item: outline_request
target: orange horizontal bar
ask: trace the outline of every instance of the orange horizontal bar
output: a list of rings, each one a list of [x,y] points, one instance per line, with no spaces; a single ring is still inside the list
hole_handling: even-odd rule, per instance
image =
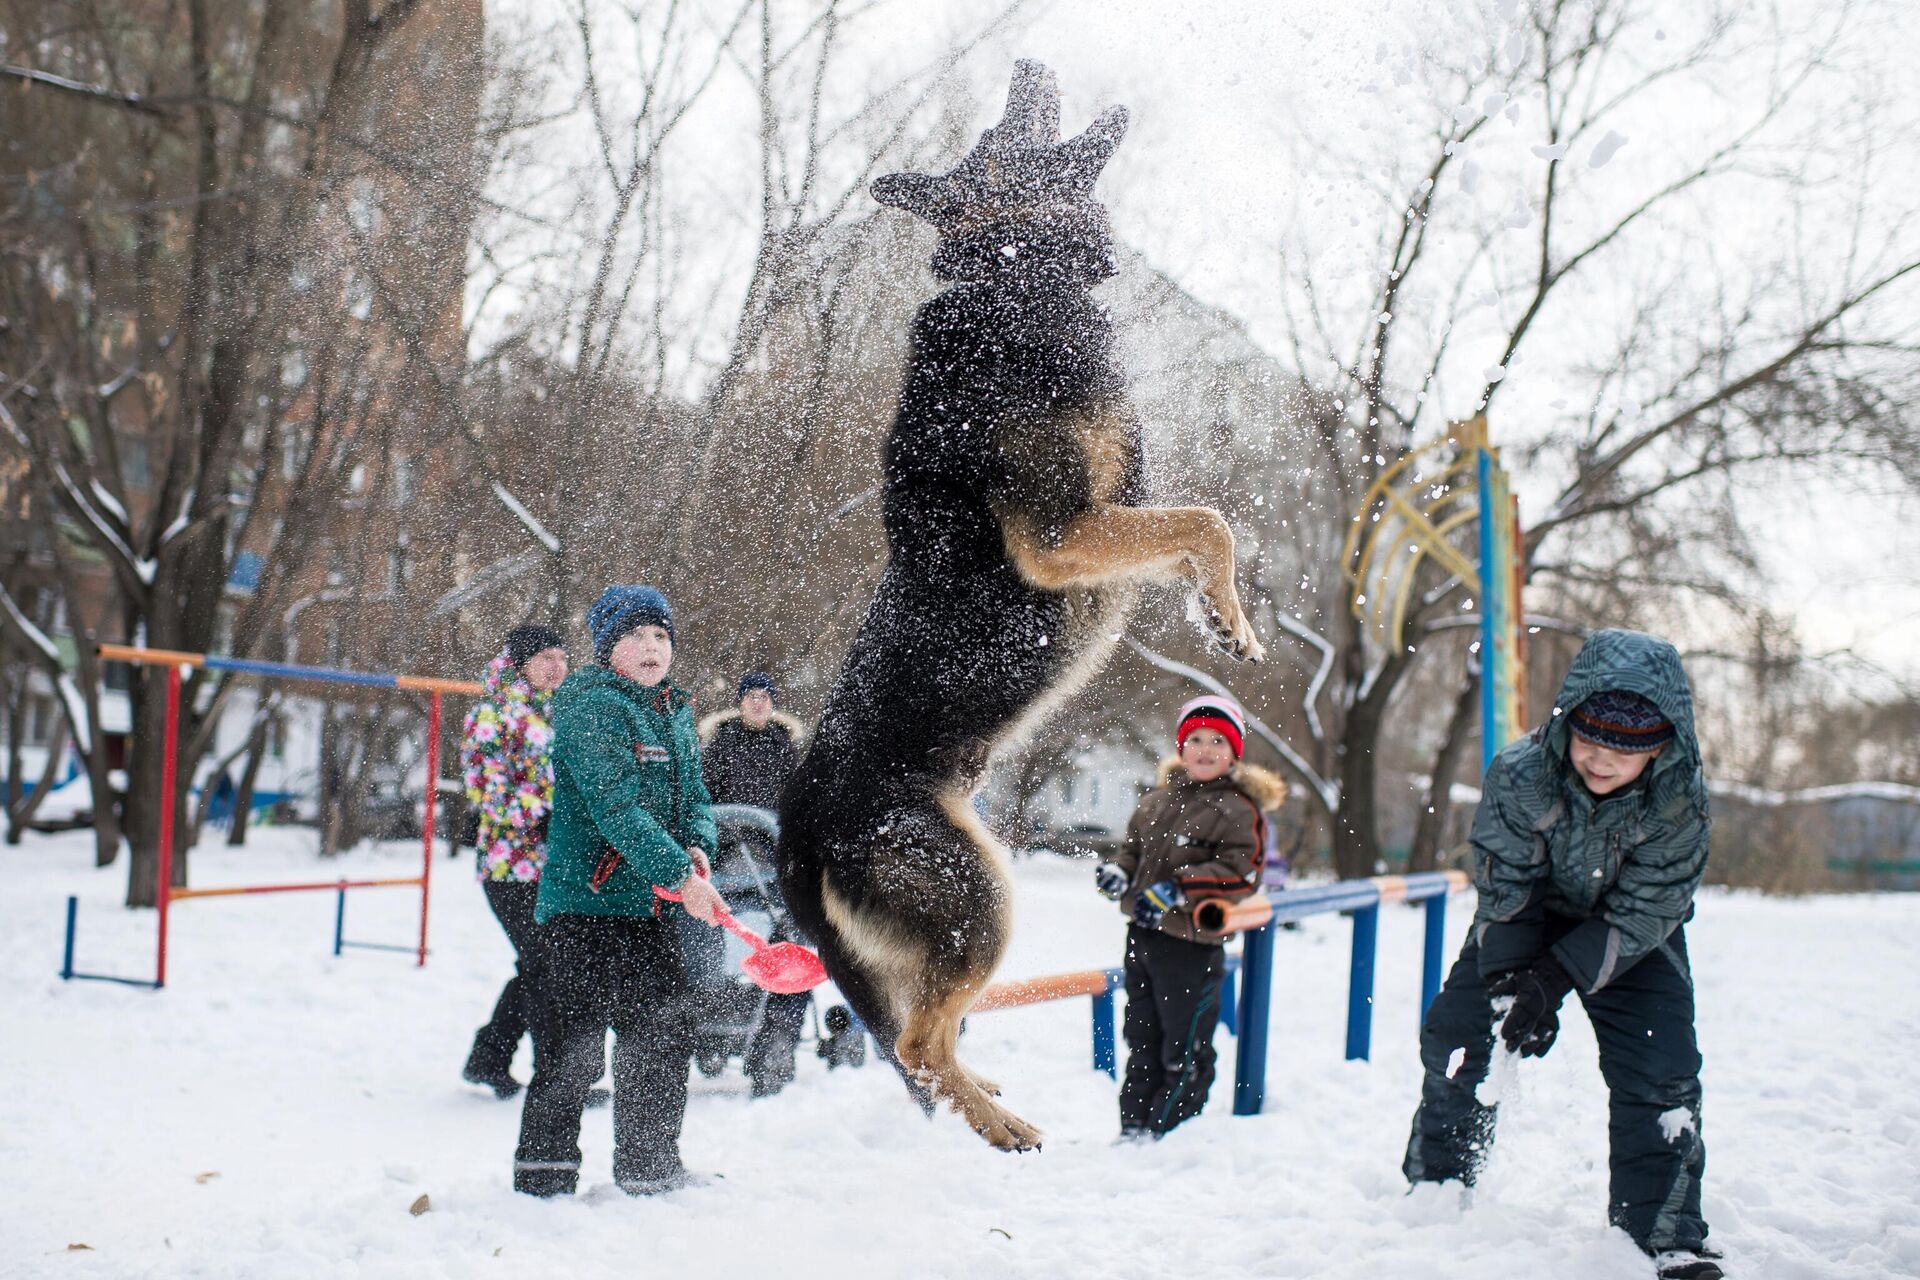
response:
[[[168,895],[173,902],[187,899],[285,892],[336,890],[344,888],[420,886],[423,878],[415,877],[283,884],[219,887],[195,889],[189,888],[174,889]]]
[[[395,677],[396,688],[405,690],[479,695],[484,693],[484,686],[476,682],[433,677],[401,675]]]
[[[193,653],[110,644],[99,644],[96,648],[100,658],[104,660],[121,661],[142,665],[182,665],[197,668],[202,667],[205,655]]]
[[[986,989],[968,1012],[976,1013],[1021,1006],[1077,996],[1098,996],[1108,991],[1106,975],[1103,970],[1088,970],[994,984]]]
[[[1266,925],[1273,917],[1272,902],[1263,893],[1257,893],[1230,904],[1217,900],[1200,902],[1194,910],[1195,922],[1208,931],[1232,933],[1250,930]]]

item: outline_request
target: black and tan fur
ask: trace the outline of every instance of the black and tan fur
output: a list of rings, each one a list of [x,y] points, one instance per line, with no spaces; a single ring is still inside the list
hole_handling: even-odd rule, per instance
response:
[[[1125,129],[1125,109],[1112,108],[1076,139],[1060,142],[1058,93],[1045,67],[1020,62],[1003,121],[948,175],[894,174],[873,184],[877,200],[929,220],[942,234],[933,270],[951,285],[917,312],[905,382],[885,452],[883,486],[889,562],[805,757],[782,797],[780,859],[785,897],[849,1001],[926,1106],[944,1099],[993,1145],[1016,1150],[1036,1146],[1040,1132],[996,1101],[997,1088],[956,1060],[959,1023],[996,968],[1010,930],[1011,890],[1004,850],[977,820],[970,801],[992,754],[1072,694],[1106,658],[1142,581],[1185,579],[1201,597],[1217,642],[1235,656],[1257,660],[1262,652],[1235,594],[1233,535],[1213,509],[1145,507],[1140,434],[1113,356],[1111,323],[1090,289],[1113,271],[1105,214],[1090,191]]]

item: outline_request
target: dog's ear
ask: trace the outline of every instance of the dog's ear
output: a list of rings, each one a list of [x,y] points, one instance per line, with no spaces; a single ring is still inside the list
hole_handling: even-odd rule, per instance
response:
[[[949,202],[946,177],[908,172],[879,176],[870,186],[871,193],[878,203],[900,209],[938,226]]]
[[[1057,153],[1061,158],[1060,180],[1076,198],[1089,195],[1102,170],[1126,134],[1130,116],[1125,106],[1114,106],[1105,111],[1082,134],[1057,147]]]
[[[984,135],[976,150],[993,154],[1050,147],[1059,142],[1061,109],[1057,78],[1049,68],[1033,59],[1019,59],[1016,66],[1002,120]]]

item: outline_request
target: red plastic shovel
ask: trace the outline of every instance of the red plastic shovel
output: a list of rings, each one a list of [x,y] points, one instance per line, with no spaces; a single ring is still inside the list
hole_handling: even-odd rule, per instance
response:
[[[752,953],[742,961],[742,970],[760,988],[778,994],[797,994],[809,991],[827,981],[828,975],[823,963],[816,953],[794,942],[772,943],[739,923],[723,906],[718,913],[718,925],[748,945]],[[681,902],[681,894],[656,885],[655,892],[662,900]]]

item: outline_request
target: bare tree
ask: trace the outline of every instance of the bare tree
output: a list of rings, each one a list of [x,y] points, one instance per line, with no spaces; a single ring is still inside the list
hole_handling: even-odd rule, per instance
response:
[[[353,467],[401,349],[369,330],[352,264],[329,250],[358,219],[373,219],[402,178],[457,215],[395,230],[413,244],[453,239],[456,320],[467,157],[410,142],[432,106],[457,139],[462,86],[474,83],[482,21],[477,3],[351,0],[333,10],[197,0],[181,7],[130,3],[0,7],[8,51],[34,65],[6,67],[5,76],[37,98],[12,157],[0,315],[0,428],[30,460],[34,483],[56,517],[52,545],[80,641],[69,718],[93,776],[101,856],[117,847],[96,700],[95,634],[192,652],[212,648],[235,556],[262,555],[270,570],[246,612],[268,616],[305,569],[303,559]],[[164,681],[154,672],[135,673],[126,816],[132,847],[128,902],[152,902]],[[195,675],[184,700],[188,769],[208,745],[210,719]],[[11,606],[0,613],[52,675],[57,658]],[[234,629],[243,646],[267,641],[256,615]],[[402,78],[392,59],[438,51]],[[285,465],[277,497],[267,478]]]
[[[1441,413],[1487,412],[1533,485],[1550,476],[1554,497],[1529,519],[1523,541],[1533,582],[1602,569],[1612,553],[1680,541],[1701,510],[1732,524],[1743,477],[1864,466],[1898,477],[1912,446],[1903,407],[1913,379],[1911,312],[1898,309],[1920,271],[1920,252],[1870,166],[1851,171],[1851,205],[1835,209],[1804,167],[1822,144],[1793,132],[1794,113],[1812,110],[1855,30],[1852,6],[1824,14],[1814,30],[1783,30],[1777,17],[1715,10],[1690,31],[1637,0],[1561,0],[1523,14],[1474,57],[1413,67],[1426,95],[1457,104],[1424,141],[1389,137],[1386,181],[1355,177],[1377,193],[1382,217],[1371,278],[1348,288],[1304,246],[1287,246],[1293,365],[1312,390],[1299,396],[1293,418],[1320,455],[1281,516],[1239,511],[1258,532],[1251,556],[1257,608],[1299,648],[1302,670],[1239,683],[1259,699],[1299,699],[1307,735],[1290,763],[1329,817],[1340,874],[1368,874],[1382,859],[1377,795],[1384,734],[1417,713],[1398,705],[1406,678],[1446,633],[1475,621],[1464,583],[1428,560],[1415,581],[1403,643],[1391,652],[1352,610],[1335,554],[1368,486],[1389,466],[1442,434]],[[1697,94],[1744,76],[1756,89],[1719,120],[1703,120],[1684,154],[1622,188],[1604,170],[1623,141],[1615,126],[1663,93]],[[1804,215],[1735,276],[1714,269],[1715,203],[1753,185]],[[1562,382],[1583,387],[1546,432],[1504,434],[1498,425],[1518,367],[1553,363]],[[1429,776],[1427,845],[1437,838],[1475,701],[1462,686]],[[1254,451],[1234,487],[1271,493],[1279,479]],[[1472,198],[1490,171],[1504,175],[1505,208]],[[1860,119],[1849,140],[1869,148],[1871,132]],[[1515,136],[1503,144],[1489,136],[1497,121]],[[1599,314],[1623,317],[1609,332],[1595,324]],[[1682,38],[1651,40],[1663,23]]]

